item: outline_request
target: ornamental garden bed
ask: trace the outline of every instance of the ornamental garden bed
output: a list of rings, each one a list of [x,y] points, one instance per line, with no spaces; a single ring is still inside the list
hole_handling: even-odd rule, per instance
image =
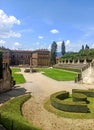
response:
[[[86,119],[90,119],[94,118],[94,95],[93,97],[94,93],[94,89],[90,89],[86,90],[75,89],[75,91],[73,88],[72,93],[71,95],[69,92],[63,91],[55,93],[50,96],[50,100],[47,101],[44,106],[47,110],[56,114],[57,115],[69,118],[77,118]],[[82,90],[82,94],[81,92]],[[78,92],[80,93],[77,93]],[[90,94],[87,94],[88,93]]]

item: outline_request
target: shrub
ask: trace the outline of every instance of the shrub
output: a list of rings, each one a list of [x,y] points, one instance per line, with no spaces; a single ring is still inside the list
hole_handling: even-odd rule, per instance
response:
[[[25,69],[24,72],[29,73],[30,71],[30,69]]]
[[[63,91],[59,93],[60,94],[55,97],[59,99],[62,100],[63,100],[69,97],[69,92]],[[57,94],[58,94],[58,93],[57,92]]]
[[[22,117],[21,112],[21,108],[23,103],[28,100],[31,96],[30,94],[25,94],[27,95],[20,96],[10,100],[6,102],[1,106],[0,111],[1,115],[0,113],[0,123],[8,130],[39,130],[39,129],[35,127],[31,124],[27,123],[29,122],[25,120],[27,119],[24,119],[24,117]]]
[[[72,96],[72,98],[74,102],[83,101],[87,102],[87,96],[83,94],[79,93],[73,93]]]
[[[72,93],[80,93],[84,94],[88,97],[94,97],[94,89],[83,90],[79,89],[72,89]]]
[[[38,72],[40,71],[36,68],[32,68],[32,72]]]
[[[72,102],[74,101],[68,102],[67,103],[66,98],[69,98],[69,92],[63,91],[62,92],[58,92],[54,94],[53,93],[50,97],[50,99],[52,106],[53,106],[58,109],[63,111],[72,112],[78,112],[87,113],[88,112],[88,108],[85,102]]]

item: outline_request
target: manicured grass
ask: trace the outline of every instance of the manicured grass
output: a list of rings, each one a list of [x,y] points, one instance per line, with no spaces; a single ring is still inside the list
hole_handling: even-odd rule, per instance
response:
[[[58,116],[64,117],[67,118],[80,119],[92,119],[93,118],[94,120],[94,98],[92,98],[88,97],[88,101],[91,103],[87,104],[89,109],[90,109],[90,113],[80,113],[70,112],[66,112],[59,110],[55,108],[51,105],[50,100],[46,101],[46,103],[44,105],[45,109],[46,109],[51,112],[57,115]],[[71,102],[72,100],[72,98],[68,98],[67,100],[66,98],[66,101]]]
[[[51,68],[53,69],[47,68],[40,68],[37,70],[44,72],[43,74],[49,77],[58,81],[69,81],[74,80],[77,75],[77,73],[67,71],[59,69]]]
[[[0,120],[1,124],[9,130],[39,130],[39,129],[34,127],[32,124],[28,123],[28,121],[26,121],[26,120],[21,114],[21,107],[23,103],[31,97],[31,95],[29,94],[25,94],[25,95],[17,97],[4,103],[0,108],[0,114],[1,112]]]
[[[12,69],[12,73],[19,72],[21,72],[21,69],[19,68],[10,68]]]
[[[19,68],[11,68],[12,72],[12,75],[15,81],[16,81],[16,85],[17,84],[25,83],[26,82],[24,76],[22,74],[16,73],[21,71],[21,69]]]

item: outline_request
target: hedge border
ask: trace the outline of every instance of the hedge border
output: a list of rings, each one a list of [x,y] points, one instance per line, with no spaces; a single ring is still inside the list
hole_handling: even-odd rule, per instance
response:
[[[72,93],[72,98],[74,103],[75,102],[83,101],[87,102],[87,96],[81,93]]]
[[[72,89],[72,93],[81,93],[87,96],[88,97],[94,97],[94,89],[90,89],[86,90],[82,89]]]
[[[87,113],[89,109],[88,108],[86,103],[84,102],[65,102],[67,101],[63,99],[69,98],[69,92],[63,91],[55,93],[50,96],[51,105],[56,108],[60,110],[62,110],[68,112],[76,112]],[[58,98],[61,97],[63,98]]]

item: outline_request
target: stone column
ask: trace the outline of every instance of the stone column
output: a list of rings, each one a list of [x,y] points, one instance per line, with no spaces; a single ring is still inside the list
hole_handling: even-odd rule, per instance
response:
[[[73,58],[72,64],[74,64],[74,60]]]
[[[87,63],[86,58],[83,63],[84,64],[86,64]]]
[[[81,63],[80,62],[78,58],[77,64]]]
[[[92,63],[94,63],[94,59],[92,59]]]
[[[68,60],[68,64],[70,64],[70,60]]]

